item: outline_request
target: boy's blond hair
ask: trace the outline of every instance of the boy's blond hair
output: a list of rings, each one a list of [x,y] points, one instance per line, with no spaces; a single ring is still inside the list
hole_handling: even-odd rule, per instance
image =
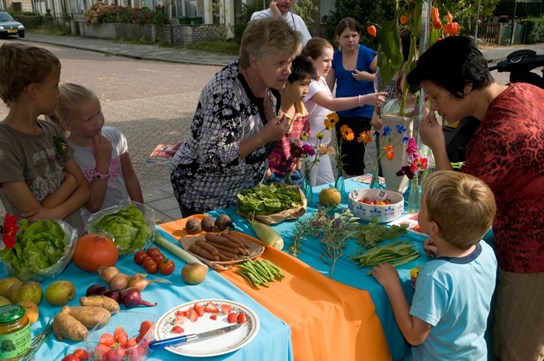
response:
[[[45,80],[55,67],[61,68],[60,60],[52,53],[44,48],[29,46],[19,43],[4,43],[0,48],[0,97],[8,107],[18,101],[25,88],[32,83],[39,83]]]
[[[55,111],[54,120],[58,122],[64,121],[69,122],[73,116],[75,110],[77,110],[80,104],[96,98],[96,94],[91,90],[81,85],[72,83],[64,83],[59,86],[60,97]]]
[[[275,52],[282,51],[289,53],[296,54],[300,52],[301,46],[300,33],[292,29],[283,18],[277,17],[269,17],[261,19],[250,21],[247,26],[242,36],[239,54],[239,63],[241,67],[246,68],[250,67],[249,57],[252,55],[259,58]]]
[[[449,243],[461,249],[467,249],[478,243],[491,226],[496,212],[496,205],[494,196],[490,188],[483,181],[476,177],[465,173],[452,171],[436,171],[425,180],[422,187],[424,196],[424,200],[430,220],[438,224],[442,238]]]

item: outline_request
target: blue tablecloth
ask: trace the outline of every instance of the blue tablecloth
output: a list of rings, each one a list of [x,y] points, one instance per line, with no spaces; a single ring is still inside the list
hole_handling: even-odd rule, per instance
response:
[[[255,338],[247,345],[241,349],[225,355],[200,359],[205,360],[255,360],[256,355],[266,355],[266,360],[275,360],[280,361],[293,360],[291,342],[291,335],[289,326],[277,318],[250,297],[230,283],[216,272],[210,269],[205,281],[198,285],[185,285],[180,276],[181,269],[185,263],[163,249],[164,256],[174,260],[176,264],[176,269],[174,273],[168,276],[164,276],[159,273],[147,277],[151,279],[157,277],[169,279],[174,284],[151,284],[142,293],[142,298],[152,302],[157,302],[157,307],[139,307],[130,310],[151,313],[157,319],[168,310],[183,303],[208,298],[232,300],[242,304],[255,311],[260,321],[260,330]],[[68,306],[79,306],[79,297],[84,296],[88,286],[97,283],[101,283],[98,275],[82,271],[71,262],[63,273],[55,279],[60,280],[70,280],[76,287],[76,297],[69,302]],[[60,360],[71,351],[78,347],[85,348],[84,342],[60,341],[52,334],[36,353],[36,360]],[[40,318],[31,328],[32,334],[36,335],[44,328],[48,321],[61,308],[50,306],[44,299],[40,305]],[[121,258],[116,265],[122,272],[129,274],[138,272],[145,273],[144,269],[134,263],[132,256],[126,256]],[[156,350],[151,353],[148,360],[193,360],[195,359],[177,355],[165,350]],[[172,236],[159,229],[160,233],[166,238],[175,242]],[[42,283],[44,292],[50,281]],[[4,271],[0,271],[0,278],[5,276]],[[116,322],[115,316],[110,322]]]
[[[349,258],[358,250],[358,245],[351,239],[347,244],[344,254],[336,263],[333,274],[333,279],[359,289],[367,290],[371,296],[387,340],[393,360],[402,360],[409,351],[409,346],[405,341],[396,323],[389,300],[384,290],[372,276],[367,275],[369,268],[361,268]],[[422,235],[413,232],[409,232],[395,241],[402,239],[410,242],[415,248],[421,252],[421,257],[397,268],[400,276],[405,294],[410,302],[413,296],[413,290],[410,278],[409,271],[413,268],[424,263],[428,260],[423,251],[423,241],[427,238]],[[322,247],[318,239],[310,238],[302,242],[301,253],[296,257],[325,275],[330,276],[329,266],[322,261],[320,255]],[[236,214],[236,208],[231,208],[218,212],[210,212],[214,216],[223,213],[228,213],[234,221],[237,230],[255,236],[254,232],[249,223]],[[285,242],[285,251],[292,243],[292,238],[295,227],[295,221],[286,221],[273,226],[282,236]],[[368,188],[367,184],[350,180],[346,180],[346,190]],[[314,197],[316,201],[320,190],[329,186],[314,187]],[[313,214],[317,209],[311,205],[303,217]],[[392,241],[384,241],[385,244]],[[348,207],[344,203],[343,207]]]

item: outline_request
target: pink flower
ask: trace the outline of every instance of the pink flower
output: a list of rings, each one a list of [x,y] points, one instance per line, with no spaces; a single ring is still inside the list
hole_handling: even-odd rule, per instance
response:
[[[413,155],[417,150],[418,149],[417,144],[414,139],[415,138],[410,138],[408,141],[407,147],[406,149],[406,153],[410,155]]]

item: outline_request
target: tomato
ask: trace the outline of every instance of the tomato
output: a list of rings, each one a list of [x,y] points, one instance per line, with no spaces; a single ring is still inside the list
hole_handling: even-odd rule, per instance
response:
[[[367,30],[368,34],[374,37],[376,37],[377,33],[377,30],[375,26],[373,25],[371,25],[367,27]]]
[[[74,356],[78,357],[79,360],[88,360],[89,358],[89,354],[86,350],[81,348],[77,348],[73,353]]]
[[[158,266],[156,262],[151,258],[150,257],[150,261],[149,261],[143,265],[147,273],[154,274],[158,271]]]
[[[162,274],[167,275],[172,274],[175,269],[175,265],[173,261],[168,259],[167,259],[159,263],[159,270]]]
[[[152,247],[146,250],[147,254],[147,255],[151,257],[154,257],[154,255],[161,254],[161,251],[156,247]]]
[[[147,265],[151,263],[156,263],[154,259],[151,257],[150,256],[146,256],[146,258],[144,260],[141,265],[145,268],[146,266]]]
[[[155,261],[157,264],[161,264],[166,258],[165,257],[162,253],[158,254],[157,254],[152,257]]]
[[[142,250],[138,251],[134,254],[134,260],[136,264],[141,265],[145,259],[148,256],[146,252]]]

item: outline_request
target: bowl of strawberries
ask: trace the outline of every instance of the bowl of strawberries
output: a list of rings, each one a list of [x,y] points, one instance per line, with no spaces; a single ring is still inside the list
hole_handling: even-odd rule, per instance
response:
[[[367,221],[372,221],[375,217],[379,223],[386,223],[397,219],[402,215],[404,208],[404,198],[402,194],[390,190],[374,189],[357,189],[350,192],[348,206],[353,215]]]

